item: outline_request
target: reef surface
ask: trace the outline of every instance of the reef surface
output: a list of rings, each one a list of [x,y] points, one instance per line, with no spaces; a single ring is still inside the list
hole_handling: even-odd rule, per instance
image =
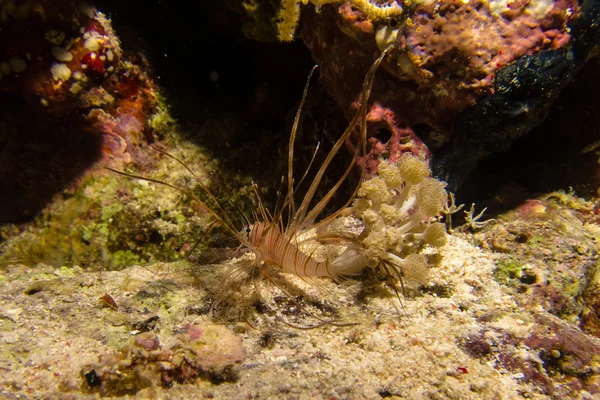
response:
[[[505,215],[476,234],[464,232],[451,235],[425,285],[409,287],[401,307],[386,279],[373,270],[338,284],[325,279],[311,282],[285,277],[286,286],[266,286],[235,305],[211,307],[230,262],[202,265],[185,261],[128,267],[120,271],[89,272],[78,268],[57,268],[41,265],[31,269],[14,264],[0,274],[0,343],[1,392],[4,396],[87,398],[132,395],[136,398],[179,398],[183,397],[244,398],[266,397],[307,398],[519,398],[593,398],[599,394],[600,346],[596,327],[585,322],[589,312],[563,307],[557,310],[558,284],[572,288],[568,298],[578,304],[597,287],[598,271],[594,255],[599,229],[577,217],[594,208],[592,204],[560,193],[519,210],[521,216]],[[558,258],[575,239],[579,240],[578,252],[568,252],[573,268],[552,269],[553,263],[567,262]],[[334,319],[339,326],[328,324],[312,329],[298,329]],[[545,237],[530,229],[526,235],[518,229],[538,227]]]

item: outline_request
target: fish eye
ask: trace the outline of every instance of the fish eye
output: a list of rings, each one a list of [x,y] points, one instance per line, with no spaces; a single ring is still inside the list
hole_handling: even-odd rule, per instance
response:
[[[393,29],[394,29],[398,28],[400,24],[400,20],[399,19],[395,17],[392,17],[387,20],[387,22],[388,26]]]

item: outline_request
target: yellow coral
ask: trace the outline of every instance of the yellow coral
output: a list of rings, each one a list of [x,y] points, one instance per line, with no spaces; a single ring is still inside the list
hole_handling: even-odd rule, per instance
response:
[[[305,5],[310,1],[319,10],[323,5],[343,2],[343,0],[282,0],[281,7],[278,14],[278,37],[280,41],[285,42],[293,40],[300,15],[300,1]],[[372,2],[373,0],[347,0],[353,7],[360,10],[366,14],[368,19],[373,20],[391,18],[400,16],[403,12],[402,6],[394,0],[390,0],[390,4],[382,5]]]
[[[403,183],[399,167],[395,163],[390,164],[387,160],[382,160],[378,166],[377,175],[383,179],[389,188],[394,189],[399,189]]]
[[[398,221],[398,208],[394,205],[386,204],[382,204],[380,208],[379,212],[386,224],[391,225]]]
[[[366,210],[362,216],[364,221],[367,225],[369,227],[369,231],[373,230],[378,231],[382,230],[385,226],[384,222],[377,212],[373,210]]]
[[[428,217],[432,217],[440,213],[447,203],[448,196],[445,188],[446,184],[433,178],[428,178],[420,184],[417,196],[417,200],[419,204],[421,213]]]
[[[377,176],[367,181],[363,182],[358,192],[358,196],[367,198],[373,201],[377,207],[380,203],[390,203],[392,199],[392,195],[391,195],[385,182],[382,178]]]
[[[405,182],[411,185],[415,185],[422,181],[422,180],[430,175],[430,170],[428,164],[423,160],[415,156],[410,153],[406,153],[401,156],[398,162],[400,170],[401,175]]]
[[[428,225],[424,232],[420,234],[415,234],[415,238],[416,237],[423,240],[428,244],[434,247],[443,247],[447,242],[445,224],[437,222],[432,224]]]
[[[366,237],[363,241],[363,244],[365,247],[366,256],[370,259],[378,259],[383,257],[387,253],[389,245],[388,241],[388,237],[385,231],[381,230],[383,231],[373,232]]]
[[[399,4],[394,1],[387,5],[380,5],[372,2],[368,0],[349,0],[352,6],[362,11],[367,15],[369,19],[383,19],[387,18],[396,17],[402,14],[403,9]]]
[[[277,25],[278,29],[278,37],[280,41],[285,42],[292,41],[294,37],[294,33],[297,26],[300,14],[300,5],[298,0],[282,0],[282,6],[278,14],[279,21]]]
[[[362,214],[372,206],[372,204],[370,200],[363,198],[356,198],[353,203],[352,207],[355,212],[359,214]]]
[[[341,0],[311,0],[309,1],[313,4],[318,8],[322,7],[324,5],[340,1]],[[302,0],[304,5],[308,4],[309,0]]]
[[[426,284],[429,271],[427,262],[427,258],[421,254],[416,254],[414,255],[410,255],[405,258],[402,267],[402,272],[405,278],[416,282],[420,284]]]

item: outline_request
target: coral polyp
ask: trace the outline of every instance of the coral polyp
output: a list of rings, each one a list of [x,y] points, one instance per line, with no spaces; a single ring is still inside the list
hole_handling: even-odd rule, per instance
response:
[[[334,264],[350,275],[358,273],[367,266],[379,267],[387,274],[395,277],[402,276],[424,284],[428,268],[426,258],[418,253],[425,244],[438,248],[447,244],[445,225],[437,221],[437,217],[446,207],[448,197],[444,183],[430,177],[430,170],[425,161],[407,153],[397,163],[381,162],[376,176],[362,183],[352,206],[345,212],[345,216],[331,224],[330,231],[336,235],[350,238],[353,243],[339,255]],[[346,226],[357,226],[356,219],[362,227],[350,234]]]

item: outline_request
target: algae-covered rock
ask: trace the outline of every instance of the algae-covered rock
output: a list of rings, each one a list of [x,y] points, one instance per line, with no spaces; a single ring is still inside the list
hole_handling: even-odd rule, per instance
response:
[[[193,383],[198,379],[206,379],[212,382],[232,381],[236,379],[237,373],[245,356],[245,351],[240,337],[233,334],[230,330],[223,326],[201,323],[186,326],[185,333],[166,337],[164,345],[158,335],[152,332],[140,333],[118,352],[100,356],[98,362],[87,365],[82,370],[81,375],[84,380],[82,390],[98,392],[105,396],[118,396],[136,393],[144,388],[157,387],[170,387],[175,383],[183,384]]]
[[[599,308],[597,279],[599,267],[598,259],[600,238],[600,231],[597,224],[597,201],[588,201],[563,192],[554,192],[525,202],[514,210],[499,216],[497,224],[487,227],[476,235],[482,245],[505,255],[498,260],[494,277],[498,283],[509,286],[515,293],[515,298],[522,306],[530,308],[540,307],[564,320],[578,324],[582,329],[597,336],[599,331],[596,315]]]
[[[15,262],[28,265],[42,263],[58,267],[76,265],[98,269],[118,269],[134,264],[162,261],[175,261],[183,257],[202,237],[206,242],[212,238],[204,233],[214,219],[210,213],[191,196],[159,183],[124,177],[100,168],[83,180],[73,193],[66,192],[58,196],[30,223],[23,225],[5,225],[0,227],[0,234],[4,240],[0,244],[0,266]],[[169,153],[183,160],[196,175],[192,176],[186,168],[173,159],[148,149],[144,167],[141,163],[125,168],[128,172],[174,185],[201,197],[206,196],[200,189],[196,177],[203,180],[202,184],[207,185],[213,175],[206,169],[207,157],[198,146],[174,142]],[[229,184],[244,187],[240,182],[230,177]],[[218,194],[222,196],[229,186],[225,186]]]

